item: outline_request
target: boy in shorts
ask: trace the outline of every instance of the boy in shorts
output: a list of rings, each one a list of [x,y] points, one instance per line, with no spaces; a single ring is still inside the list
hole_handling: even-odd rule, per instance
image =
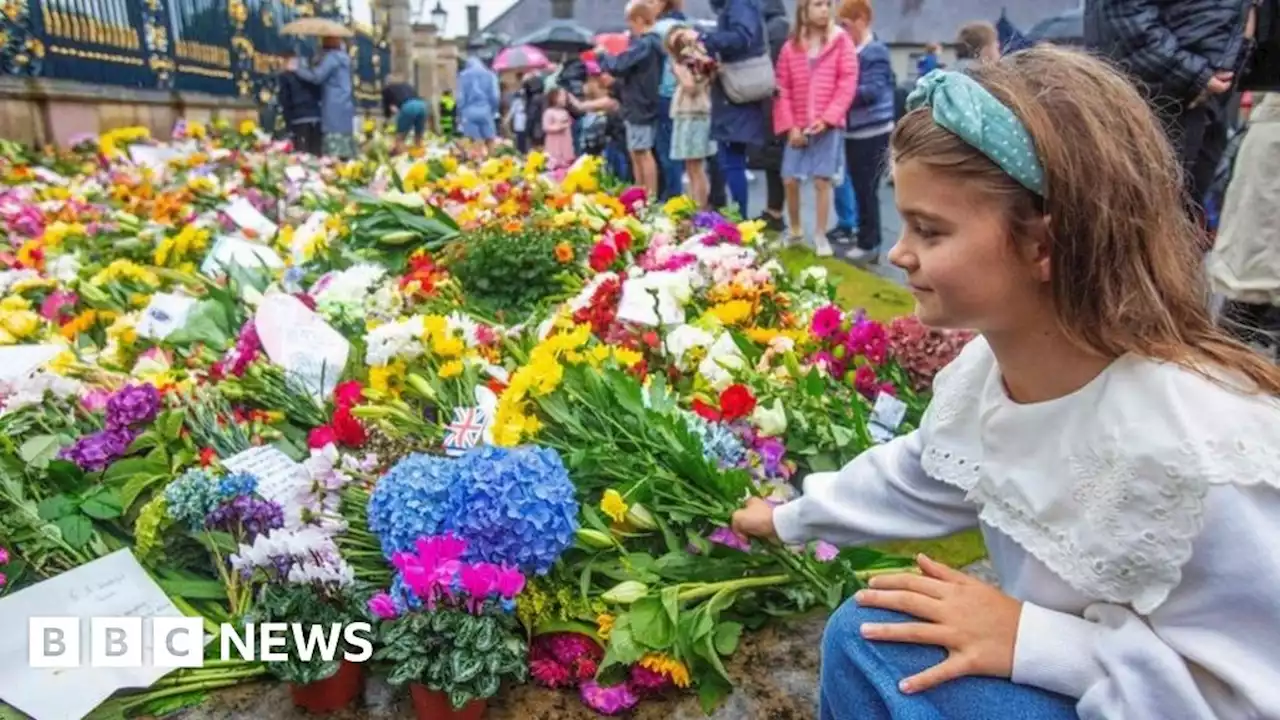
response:
[[[653,153],[658,115],[660,88],[664,52],[660,38],[652,32],[655,22],[654,7],[646,0],[631,0],[626,7],[626,17],[632,38],[630,46],[619,56],[610,56],[600,53],[599,65],[603,72],[611,74],[621,85],[620,95],[622,116],[625,123],[627,148],[637,183],[646,189],[651,198],[656,198],[658,193],[657,165]]]

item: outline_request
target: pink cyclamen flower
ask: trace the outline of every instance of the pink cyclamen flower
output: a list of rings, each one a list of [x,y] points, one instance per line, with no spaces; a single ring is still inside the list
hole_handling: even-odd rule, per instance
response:
[[[475,605],[484,600],[490,593],[496,590],[498,567],[488,563],[477,563],[460,565],[459,576],[463,590],[469,595]]]
[[[825,541],[819,540],[816,544],[814,550],[814,557],[820,562],[829,562],[835,560],[839,553],[839,549],[834,545]]]
[[[9,555],[6,549],[0,546],[0,565],[7,564],[9,561]]]
[[[594,680],[589,680],[582,683],[580,687],[581,698],[586,705],[597,712],[606,715],[615,715],[631,709],[638,703],[639,699],[625,683],[609,687],[602,687]]]
[[[387,593],[381,592],[371,598],[368,603],[369,610],[377,617],[384,620],[394,619],[398,614],[394,601]]]
[[[521,592],[525,584],[525,576],[518,569],[512,568],[501,568],[497,574],[496,588],[500,595],[505,599],[512,599]]]
[[[833,305],[826,305],[815,312],[811,322],[811,331],[814,336],[823,339],[831,338],[840,328],[843,318],[843,314],[839,308]]]

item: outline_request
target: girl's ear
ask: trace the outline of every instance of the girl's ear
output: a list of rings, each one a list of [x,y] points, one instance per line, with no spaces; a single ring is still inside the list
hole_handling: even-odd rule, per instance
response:
[[[1034,225],[1034,236],[1030,249],[1034,270],[1034,275],[1036,280],[1043,283],[1050,283],[1052,270],[1051,262],[1052,248],[1052,219],[1050,215],[1045,215]]]

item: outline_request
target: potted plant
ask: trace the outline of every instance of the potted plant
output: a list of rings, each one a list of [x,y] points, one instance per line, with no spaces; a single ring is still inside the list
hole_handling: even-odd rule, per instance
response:
[[[467,544],[453,536],[447,535],[418,540],[416,553],[396,553],[391,560],[399,572],[390,594],[382,593],[370,600],[370,610],[382,619],[379,634],[379,647],[373,658],[391,665],[387,681],[394,686],[409,685],[417,718],[475,720],[483,717],[488,699],[498,693],[504,678],[523,682],[527,676],[527,646],[514,614],[514,599],[524,585],[524,577],[518,570],[482,562],[470,563],[460,560]]]
[[[284,650],[287,660],[268,664],[268,669],[277,678],[290,684],[294,705],[313,713],[334,712],[350,705],[363,691],[363,665],[344,658],[349,651],[358,655],[361,649],[350,644],[349,624],[373,620],[366,611],[367,595],[354,583],[352,569],[341,559],[332,538],[317,528],[305,528],[297,531],[279,530],[259,537],[252,546],[241,546],[241,553],[233,559],[233,565],[244,571],[268,575],[268,582],[262,588],[245,620],[257,623],[283,623],[300,626],[309,636],[301,650],[293,633],[287,634]],[[336,653],[326,660],[318,648],[336,646]]]

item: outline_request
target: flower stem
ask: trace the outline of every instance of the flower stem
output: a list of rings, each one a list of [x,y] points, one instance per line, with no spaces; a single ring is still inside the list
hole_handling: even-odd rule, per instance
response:
[[[745,589],[783,585],[791,581],[791,575],[771,575],[769,576],[751,577],[698,585],[678,594],[678,600],[683,602],[711,596],[723,590],[731,590],[736,591]]]

